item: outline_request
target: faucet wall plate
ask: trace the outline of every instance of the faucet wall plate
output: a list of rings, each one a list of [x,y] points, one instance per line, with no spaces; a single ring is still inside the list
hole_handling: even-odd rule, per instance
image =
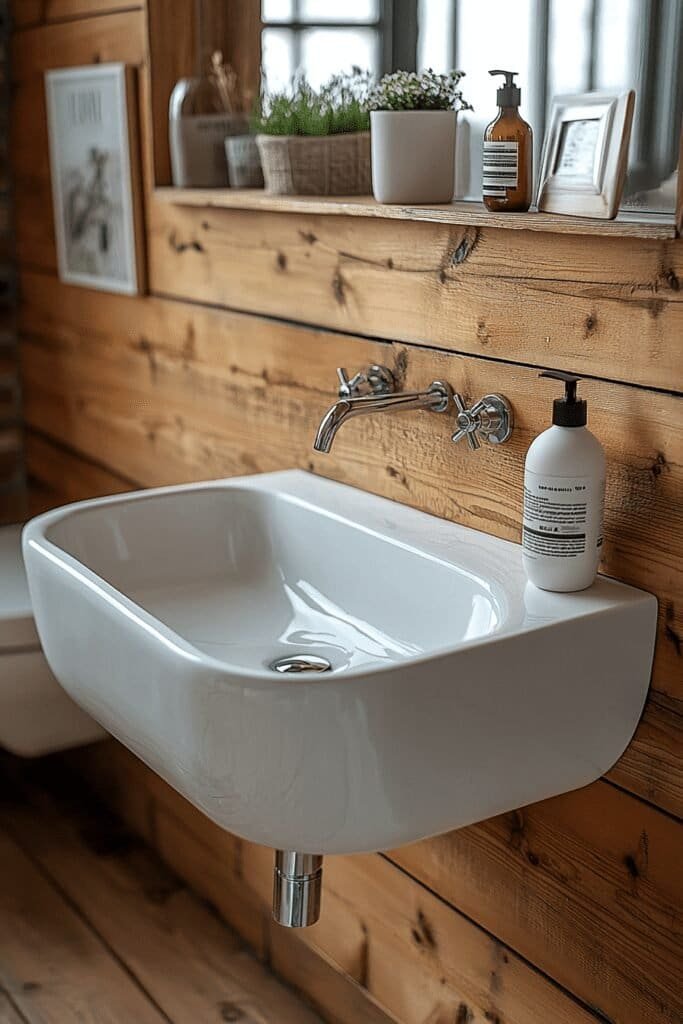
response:
[[[428,392],[437,395],[441,395],[441,401],[431,406],[430,411],[442,413],[447,411],[453,399],[453,391],[451,387],[446,381],[436,380],[429,385]]]
[[[257,476],[159,489],[89,501],[47,513],[25,526],[23,545],[35,618],[44,650],[57,679],[84,709],[218,824],[250,840],[286,851],[345,853],[392,848],[588,784],[610,768],[630,741],[645,701],[655,640],[656,600],[646,593],[604,578],[580,594],[548,594],[526,583],[519,546],[298,470]],[[332,671],[279,674],[270,667],[276,659],[295,655],[326,659]],[[316,888],[297,873],[286,884],[280,908],[305,895],[308,918],[315,910]]]

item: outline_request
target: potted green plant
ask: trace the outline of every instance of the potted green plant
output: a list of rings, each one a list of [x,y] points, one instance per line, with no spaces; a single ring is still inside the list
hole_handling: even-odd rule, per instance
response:
[[[347,195],[371,193],[369,114],[366,102],[370,84],[370,75],[355,67],[351,73],[336,75],[317,91],[302,76],[294,80],[289,90],[264,95],[254,119],[254,127],[267,191],[278,194]]]
[[[370,92],[367,101],[371,114],[373,194],[382,203],[410,204],[451,202],[453,196],[455,171],[455,139],[457,110],[472,109],[463,96],[459,86],[464,73],[455,70],[439,75],[430,69],[421,73],[401,71],[384,76]]]

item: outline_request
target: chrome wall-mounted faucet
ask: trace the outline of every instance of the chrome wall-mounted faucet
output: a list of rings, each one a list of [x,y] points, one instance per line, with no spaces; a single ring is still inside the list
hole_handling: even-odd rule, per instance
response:
[[[485,395],[468,410],[460,394],[456,393],[454,399],[457,409],[456,430],[451,439],[456,443],[466,437],[470,449],[474,451],[481,447],[480,437],[495,445],[505,443],[511,435],[513,426],[513,411],[506,397],[496,394]]]
[[[327,412],[320,423],[314,443],[314,450],[328,454],[338,430],[347,419],[360,415],[393,410],[426,409],[436,412],[447,412],[452,400],[452,389],[447,383],[434,380],[424,392],[396,392],[396,380],[388,367],[373,365],[349,378],[343,368],[338,369],[339,383],[339,399]]]

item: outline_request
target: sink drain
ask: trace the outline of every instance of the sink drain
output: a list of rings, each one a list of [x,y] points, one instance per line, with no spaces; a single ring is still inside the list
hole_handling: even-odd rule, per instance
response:
[[[321,657],[305,654],[300,654],[279,658],[270,663],[270,669],[279,673],[320,673],[330,671],[332,667],[329,661]]]

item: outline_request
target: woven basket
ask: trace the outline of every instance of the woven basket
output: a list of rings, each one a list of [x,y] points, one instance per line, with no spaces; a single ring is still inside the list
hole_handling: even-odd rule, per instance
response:
[[[324,136],[283,136],[257,135],[257,143],[261,157],[266,190],[272,194],[293,195],[364,195],[372,193],[370,132],[359,132]]]

